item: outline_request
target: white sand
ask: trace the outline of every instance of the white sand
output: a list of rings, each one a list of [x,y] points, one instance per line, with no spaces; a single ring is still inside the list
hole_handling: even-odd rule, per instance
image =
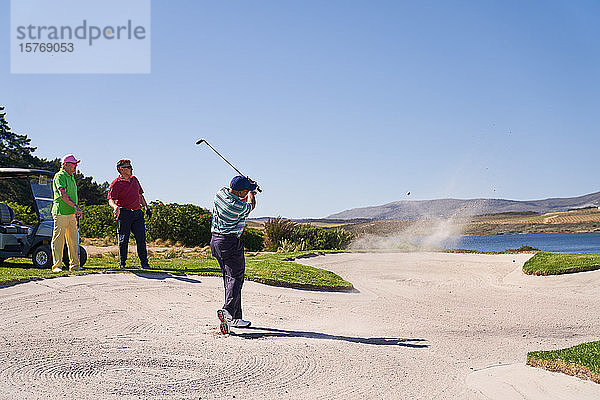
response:
[[[600,331],[600,271],[547,278],[524,276],[519,270],[529,255],[485,255],[426,253],[378,253],[374,254],[339,254],[303,259],[299,262],[332,270],[355,284],[356,293],[331,293],[275,288],[247,281],[243,294],[245,315],[257,328],[235,331],[236,335],[225,337],[219,334],[215,311],[222,304],[222,279],[213,277],[120,274],[65,277],[0,288],[0,399],[199,399],[381,399],[600,399],[600,384],[524,366],[527,351],[562,348],[597,339]]]

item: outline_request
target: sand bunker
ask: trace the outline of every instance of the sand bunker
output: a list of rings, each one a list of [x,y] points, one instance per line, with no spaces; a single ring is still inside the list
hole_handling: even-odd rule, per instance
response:
[[[568,347],[585,341],[598,340],[600,300],[596,293],[600,284],[600,271],[550,278],[525,276],[518,271],[530,255],[486,255],[427,253],[392,253],[360,254],[349,253],[315,257],[299,261],[334,271],[355,285],[356,293],[326,293],[271,287],[247,281],[244,287],[244,317],[253,321],[254,329],[237,329],[231,337],[220,336],[215,313],[222,301],[221,279],[216,277],[120,274],[65,277],[0,288],[1,342],[0,398],[5,399],[164,399],[276,399],[410,399],[562,399],[567,394],[579,399],[600,399],[600,384],[524,366],[527,351]]]

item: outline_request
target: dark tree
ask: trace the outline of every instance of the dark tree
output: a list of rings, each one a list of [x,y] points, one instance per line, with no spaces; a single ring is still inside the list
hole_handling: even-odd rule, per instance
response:
[[[53,172],[59,172],[61,165],[61,159],[48,160],[32,155],[36,148],[31,145],[31,140],[25,135],[20,135],[13,132],[7,122],[4,107],[0,106],[0,167],[29,168],[42,169]],[[96,183],[92,177],[87,177],[78,172],[75,176],[78,188],[80,203],[88,205],[105,204],[109,185],[107,181],[102,184]],[[23,205],[31,205],[32,202],[28,183],[23,180],[10,180],[4,182],[0,181],[0,201],[13,201]]]
[[[105,182],[101,184],[96,183],[91,177],[87,177],[78,172],[75,175],[80,206],[81,204],[90,205],[96,205],[107,204],[107,196],[109,187],[109,183]]]
[[[20,135],[11,131],[11,129],[6,120],[6,114],[4,111],[5,107],[0,106],[0,167],[26,167],[32,164],[34,156],[31,154],[37,149],[30,145],[31,140],[25,135]]]
[[[26,167],[30,165],[33,159],[32,153],[36,149],[30,145],[31,140],[25,135],[20,135],[13,133],[6,119],[6,114],[4,111],[5,107],[0,106],[0,167]],[[24,205],[31,205],[31,199],[28,190],[27,183],[22,180],[12,180],[6,181],[0,181],[0,201],[15,201]]]

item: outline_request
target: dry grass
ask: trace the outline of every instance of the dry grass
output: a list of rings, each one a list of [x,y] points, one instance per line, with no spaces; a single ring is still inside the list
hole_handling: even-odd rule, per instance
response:
[[[577,377],[581,379],[588,379],[596,383],[600,383],[600,374],[593,372],[587,367],[572,363],[567,363],[560,360],[552,360],[554,361],[538,359],[534,357],[527,357],[527,365],[545,369],[554,372],[558,372]]]
[[[535,351],[527,354],[527,364],[532,366],[543,368],[555,372],[559,372],[600,383],[600,341],[584,343],[569,348],[546,351]]]
[[[87,246],[106,247],[116,245],[117,243],[116,237],[106,237],[104,238],[83,238],[81,239],[83,246]]]
[[[544,218],[543,222],[551,224],[578,223],[593,222],[600,222],[600,211],[591,212],[571,211],[566,212],[560,212],[554,213],[544,214],[543,218]]]
[[[600,211],[596,208],[587,209],[537,214],[539,213],[515,213],[511,215],[501,214],[496,214],[481,216],[475,216],[471,222],[474,224],[530,224],[534,223],[553,224],[570,224],[594,222],[600,222]]]

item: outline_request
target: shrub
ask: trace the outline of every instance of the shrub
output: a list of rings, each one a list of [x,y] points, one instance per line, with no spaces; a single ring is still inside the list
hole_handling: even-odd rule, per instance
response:
[[[83,214],[79,224],[79,232],[82,237],[95,238],[115,237],[116,233],[116,221],[114,217],[112,208],[108,205],[91,205],[89,206],[81,206]]]
[[[342,228],[336,228],[329,231],[333,237],[332,242],[335,245],[334,249],[344,249],[355,239],[356,235],[353,233],[346,230]]]
[[[35,225],[38,221],[37,217],[31,206],[24,206],[14,202],[6,202],[6,204],[12,208],[14,212],[14,219],[27,225]]]
[[[296,223],[288,219],[280,217],[273,219],[269,218],[264,224],[264,233],[265,231],[264,245],[265,249],[271,251],[277,251],[281,246],[281,242],[284,240],[292,240],[293,232],[296,227]]]
[[[342,249],[346,247],[355,236],[351,233],[342,229],[325,229],[316,227],[309,225],[298,225],[294,231],[291,238],[292,242],[296,244],[298,250],[317,250],[338,249]]]
[[[212,216],[208,210],[192,204],[164,204],[160,202],[154,202],[150,205],[152,213],[151,218],[146,218],[146,232],[148,240],[163,243],[168,246],[174,244],[189,246],[207,246],[210,242]],[[114,217],[112,208],[108,205],[93,205],[91,206],[82,206],[83,216],[80,222],[79,230],[82,237],[95,238],[116,237],[116,221]],[[262,233],[258,230],[246,227],[241,239],[244,246],[248,251],[259,251],[263,249],[264,242]],[[19,210],[23,211],[26,207],[20,206]]]
[[[313,250],[342,249],[346,247],[354,237],[354,234],[343,229],[325,229],[312,226],[308,224],[297,224],[290,220],[279,217],[273,219],[269,219],[264,223],[265,237],[265,249],[272,251],[290,251]]]
[[[263,235],[261,231],[252,228],[246,227],[243,233],[240,238],[246,250],[251,251],[259,251],[263,249],[264,243]]]
[[[168,204],[164,204],[160,202],[151,203],[152,217],[146,220],[146,232],[149,240],[154,240],[161,239],[165,241],[180,242],[187,246],[205,245],[209,243],[211,235],[210,228],[212,217],[208,210],[192,204],[180,204],[174,203]]]
[[[303,242],[298,244],[288,239],[283,239],[280,244],[279,249],[278,247],[277,252],[281,252],[285,253],[298,251],[302,251],[306,249]]]

